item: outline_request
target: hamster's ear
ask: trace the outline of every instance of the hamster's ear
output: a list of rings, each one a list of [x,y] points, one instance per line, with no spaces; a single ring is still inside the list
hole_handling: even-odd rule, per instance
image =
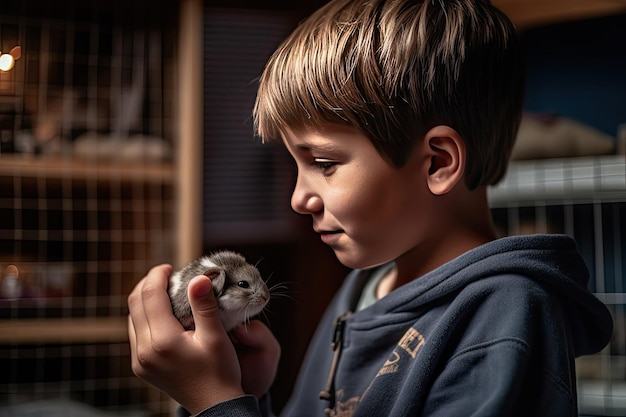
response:
[[[429,158],[428,175],[427,181],[430,191],[436,195],[442,195],[447,193],[454,188],[456,184],[463,180],[466,161],[466,149],[464,141],[458,132],[450,127],[441,125],[435,127],[428,131],[421,145],[425,147],[426,154]]]
[[[217,296],[221,294],[223,290],[225,282],[225,274],[224,270],[216,266],[217,267],[212,267],[208,269],[204,272],[204,275],[211,279],[214,292]]]

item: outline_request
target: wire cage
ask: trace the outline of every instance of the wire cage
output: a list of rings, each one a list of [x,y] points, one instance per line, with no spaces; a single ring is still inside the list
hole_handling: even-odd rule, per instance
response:
[[[152,8],[139,1],[88,2],[66,1],[57,4],[29,0],[2,5],[0,15],[0,51],[6,51],[15,44],[21,45],[21,55],[10,70],[0,73],[0,370],[0,416],[52,415],[61,410],[65,415],[168,416],[170,400],[132,375],[126,327],[127,295],[152,264],[173,261],[175,172],[172,156],[175,150],[173,101],[175,93],[174,67],[177,36],[175,2]]]

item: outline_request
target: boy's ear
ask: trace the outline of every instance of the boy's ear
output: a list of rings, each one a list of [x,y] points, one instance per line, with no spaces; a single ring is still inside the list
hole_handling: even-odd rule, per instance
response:
[[[466,161],[466,149],[464,141],[457,131],[448,126],[441,125],[435,127],[428,131],[424,139],[423,144],[426,154],[429,158],[428,177],[427,181],[430,191],[436,195],[442,195],[448,193],[458,182],[463,180]]]

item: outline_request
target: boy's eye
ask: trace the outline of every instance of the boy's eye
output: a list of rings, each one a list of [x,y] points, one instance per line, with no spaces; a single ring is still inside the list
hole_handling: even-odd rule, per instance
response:
[[[313,164],[313,166],[324,172],[328,171],[334,167],[337,163],[337,162],[327,159],[319,158],[315,158]]]

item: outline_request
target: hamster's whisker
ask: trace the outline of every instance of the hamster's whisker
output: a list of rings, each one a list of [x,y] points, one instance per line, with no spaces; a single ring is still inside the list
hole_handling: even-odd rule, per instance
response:
[[[287,299],[294,302],[297,302],[297,299],[290,295],[286,293],[273,293],[270,295],[270,299],[274,299],[281,298]]]
[[[268,288],[270,292],[277,290],[286,290],[290,288],[288,287],[282,283],[277,283]]]
[[[261,259],[260,257],[254,265],[257,269],[258,267],[261,263],[262,262],[265,260],[261,257]]]
[[[270,295],[270,299],[282,298],[286,298],[292,301],[298,301],[291,295],[295,292],[287,286],[282,283],[278,283],[269,288]]]
[[[263,318],[263,322],[270,328],[271,328],[271,325],[268,314],[266,312],[264,308],[260,314]]]
[[[266,284],[267,285],[272,278],[274,274],[274,272],[271,272],[268,277],[264,280]]]

